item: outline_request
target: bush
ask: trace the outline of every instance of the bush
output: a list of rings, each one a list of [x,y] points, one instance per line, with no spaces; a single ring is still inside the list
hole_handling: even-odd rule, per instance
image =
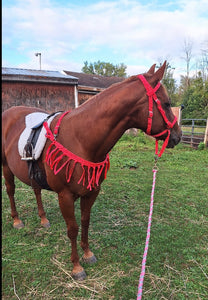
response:
[[[198,150],[204,150],[205,146],[206,145],[202,142],[200,142],[198,146]]]

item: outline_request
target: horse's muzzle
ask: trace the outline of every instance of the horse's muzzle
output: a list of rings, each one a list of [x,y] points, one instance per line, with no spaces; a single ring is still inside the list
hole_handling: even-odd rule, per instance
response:
[[[179,134],[177,133],[178,134],[171,132],[169,139],[169,141],[167,147],[168,148],[174,148],[174,146],[176,146],[181,140],[182,134],[181,130]]]

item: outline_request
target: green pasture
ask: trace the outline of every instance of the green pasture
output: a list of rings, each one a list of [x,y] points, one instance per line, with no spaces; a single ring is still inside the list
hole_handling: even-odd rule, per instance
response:
[[[16,202],[20,217],[25,224],[25,228],[18,230],[13,229],[8,198],[6,194],[4,179],[2,186],[2,300],[22,299],[21,300],[103,299],[127,300],[136,299],[147,228],[152,180],[152,169],[154,162],[154,143],[140,132],[138,137],[123,136],[110,153],[111,167],[106,180],[102,185],[101,191],[92,209],[90,231],[89,237],[92,249],[98,260],[96,264],[92,265],[83,264],[88,275],[86,280],[79,282],[74,281],[71,276],[72,265],[70,261],[70,244],[67,237],[65,223],[60,212],[56,194],[52,192],[43,191],[43,201],[51,227],[47,229],[41,227],[36,204],[32,190],[27,186],[16,180]],[[208,291],[208,150],[195,150],[179,144],[175,149],[167,149],[158,163],[159,170],[157,174],[150,242],[146,266],[143,290],[143,299],[154,300],[165,299],[170,300],[195,299],[207,299]],[[76,204],[77,221],[80,225],[80,215],[79,200]],[[80,257],[82,252],[79,246]],[[78,239],[80,243],[80,233]]]

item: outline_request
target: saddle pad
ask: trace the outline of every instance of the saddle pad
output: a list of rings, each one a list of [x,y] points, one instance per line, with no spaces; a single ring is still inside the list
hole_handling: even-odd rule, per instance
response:
[[[25,153],[24,148],[31,133],[33,127],[34,127],[45,120],[49,115],[45,113],[37,112],[29,114],[25,118],[25,128],[21,134],[18,143],[18,150],[21,157],[25,157]],[[33,156],[34,160],[37,160],[40,156],[42,152],[45,145],[47,139],[45,135],[46,134],[46,130],[43,126],[42,128],[36,144],[34,148]],[[61,112],[58,112],[52,116],[47,120],[48,125],[49,127],[51,123],[55,116]]]

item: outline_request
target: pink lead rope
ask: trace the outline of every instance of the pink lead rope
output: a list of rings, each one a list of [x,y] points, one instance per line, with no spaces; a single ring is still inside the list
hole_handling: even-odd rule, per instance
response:
[[[142,298],[143,281],[144,281],[146,262],[149,244],[151,226],[153,209],[154,197],[155,184],[156,178],[156,174],[158,170],[157,165],[156,167],[157,160],[160,156],[161,157],[166,147],[167,147],[170,135],[170,129],[174,126],[177,121],[177,120],[176,116],[172,122],[170,122],[167,118],[165,112],[162,107],[160,101],[157,97],[156,92],[159,88],[160,87],[160,83],[157,84],[155,88],[151,88],[153,87],[147,82],[146,78],[142,75],[138,75],[138,77],[141,81],[146,89],[146,93],[149,98],[149,113],[146,133],[156,138],[155,149],[155,153],[156,157],[155,161],[155,165],[153,169],[153,182],[152,187],[150,207],[148,224],[146,240],[145,246],[142,263],[141,271],[138,288],[137,300],[141,300]],[[152,127],[153,109],[153,105],[154,101],[156,103],[157,107],[161,114],[167,126],[167,129],[166,129],[162,132],[156,135],[152,135],[151,132]],[[166,137],[161,149],[159,153],[158,152],[158,142],[157,138],[163,135],[167,133],[167,137]]]
[[[146,262],[148,250],[149,244],[150,234],[152,218],[153,209],[154,197],[155,184],[156,178],[156,174],[158,170],[159,169],[155,168],[153,170],[153,180],[151,196],[151,200],[150,207],[148,224],[146,240],[145,246],[142,263],[141,271],[138,288],[137,300],[141,300],[142,298],[142,292],[143,284],[145,273]]]

